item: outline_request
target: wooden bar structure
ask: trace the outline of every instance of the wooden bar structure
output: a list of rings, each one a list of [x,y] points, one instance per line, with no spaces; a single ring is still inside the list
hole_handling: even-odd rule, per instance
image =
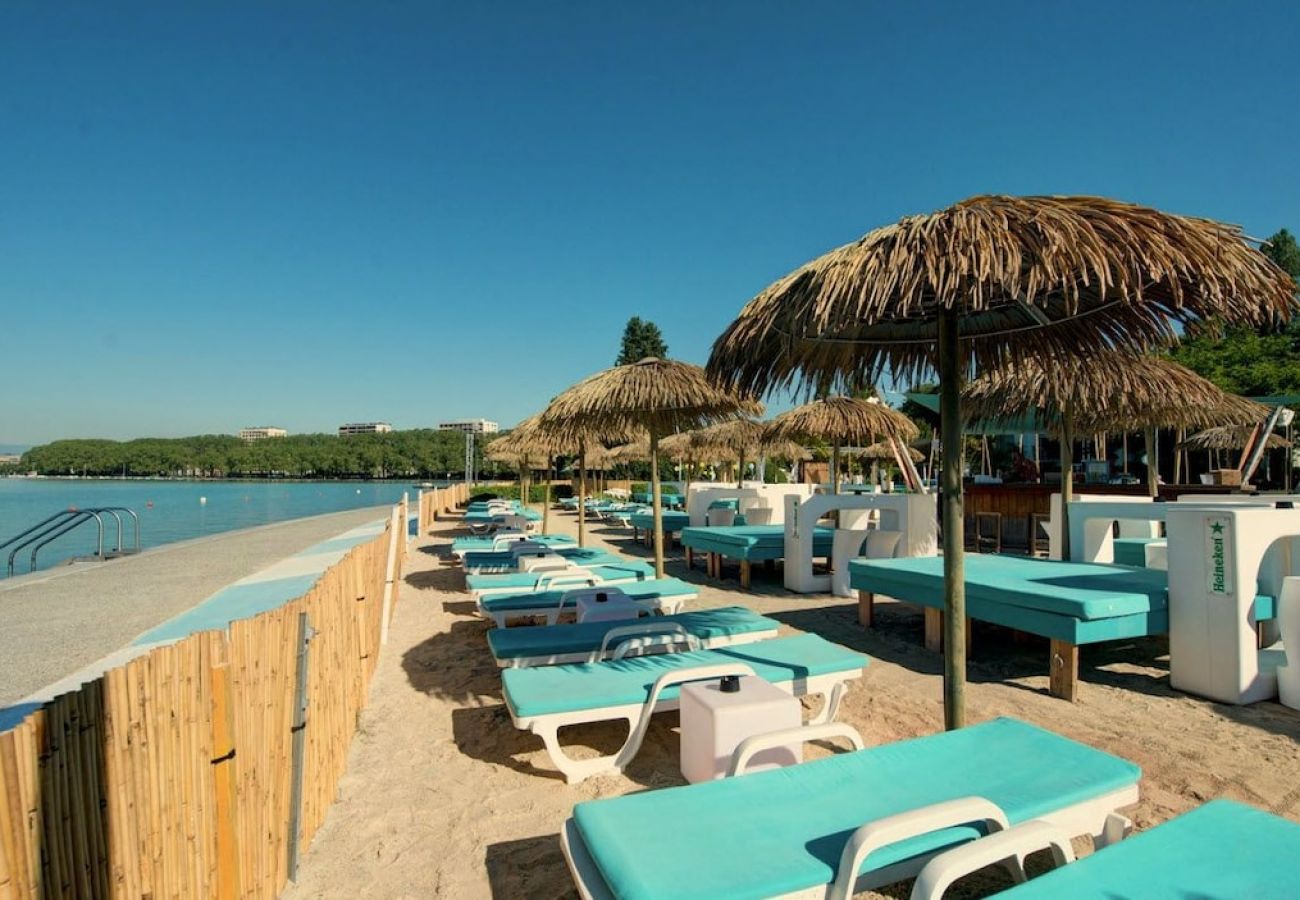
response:
[[[0,898],[75,897],[123,897],[274,898],[284,889],[288,871],[290,768],[298,617],[305,613],[314,631],[308,680],[299,841],[308,847],[334,799],[378,657],[383,595],[390,547],[396,547],[395,566],[399,577],[408,549],[405,520],[399,533],[391,526],[326,570],[305,594],[273,610],[231,624],[228,630],[201,632],[153,650],[49,702],[0,736]],[[465,493],[462,486],[425,492],[416,514],[423,529],[443,503],[461,503]]]

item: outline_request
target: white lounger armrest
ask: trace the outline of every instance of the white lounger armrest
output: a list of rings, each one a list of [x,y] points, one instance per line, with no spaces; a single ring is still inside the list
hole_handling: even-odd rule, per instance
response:
[[[698,638],[678,623],[665,623],[652,621],[613,628],[606,632],[598,651],[592,655],[590,661],[594,662],[604,659],[613,644],[612,659],[616,660],[632,655],[643,655],[646,650],[658,646],[671,646],[684,644],[688,650],[699,650],[702,645]]]
[[[726,776],[731,777],[743,774],[752,757],[765,750],[788,746],[796,742],[805,742],[833,738],[845,738],[854,750],[862,750],[866,745],[859,732],[851,726],[844,723],[828,722],[822,724],[801,726],[795,728],[783,729],[752,736],[742,741],[733,752]]]
[[[917,876],[911,894],[911,900],[938,900],[956,880],[991,865],[1005,863],[1018,883],[1024,881],[1023,862],[1027,855],[1043,849],[1051,849],[1055,867],[1065,865],[1075,860],[1070,837],[1058,827],[1042,820],[1032,820],[949,850],[931,859]]]
[[[533,587],[533,591],[544,591],[557,589],[561,587],[572,587],[593,586],[602,581],[591,570],[585,567],[568,564],[565,569],[547,572],[539,576]]]
[[[849,900],[853,895],[859,872],[866,858],[874,851],[899,841],[948,828],[977,823],[984,825],[988,833],[1006,830],[1010,824],[1005,814],[997,805],[982,797],[966,797],[943,802],[882,818],[862,825],[851,836],[842,852],[835,880],[827,894],[828,900]]]

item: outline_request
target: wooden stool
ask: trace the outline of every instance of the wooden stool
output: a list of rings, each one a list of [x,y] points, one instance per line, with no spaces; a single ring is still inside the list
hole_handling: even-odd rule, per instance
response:
[[[982,552],[987,545],[996,553],[1001,551],[1002,529],[1002,517],[1000,512],[976,512],[974,517],[975,531],[975,552]],[[987,533],[984,524],[989,522],[993,524],[992,534]]]

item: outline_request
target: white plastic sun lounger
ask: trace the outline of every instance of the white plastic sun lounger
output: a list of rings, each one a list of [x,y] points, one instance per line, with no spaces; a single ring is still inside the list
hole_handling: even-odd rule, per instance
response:
[[[771,639],[777,636],[779,623],[739,606],[732,606],[677,614],[649,616],[630,622],[606,621],[521,628],[495,628],[487,633],[488,645],[500,667],[522,667],[596,661],[681,647],[692,649],[712,649]]]
[[[1129,824],[1117,811],[1138,801],[1139,768],[1132,763],[1018,720],[1003,718],[962,729],[716,781],[579,803],[561,833],[562,845],[580,895],[588,899],[815,897],[848,898],[855,893],[915,876],[930,859],[947,850],[1030,820],[1042,819],[1070,835],[1090,834],[1100,846],[1120,839]],[[801,738],[798,730],[749,739],[737,751],[737,757],[766,745],[776,746]],[[809,729],[808,738],[826,736]]]
[[[756,675],[796,696],[819,693],[827,699],[814,724],[833,720],[849,681],[860,677],[868,658],[813,635],[802,635],[725,648],[641,656],[584,664],[505,669],[502,673],[503,695],[515,726],[541,736],[553,763],[571,784],[594,775],[620,772],[637,754],[654,712],[677,709],[680,684],[735,675]],[[630,732],[622,747],[613,755],[581,760],[568,758],[559,744],[558,730],[570,724],[625,720]]]
[[[457,538],[452,542],[450,554],[462,560],[467,553],[476,552],[498,552],[508,549],[514,543],[525,541],[534,542],[557,548],[576,546],[576,539],[565,535],[551,535],[529,534],[524,531],[499,531],[491,536]]]
[[[577,587],[564,584],[549,590],[511,594],[495,594],[478,598],[478,610],[482,616],[491,618],[497,627],[504,628],[510,620],[525,618],[544,618],[548,626],[557,624],[561,615],[575,610],[578,600],[584,595],[591,595],[601,591],[618,591],[625,595],[645,613],[675,614],[681,612],[684,602],[698,598],[698,592],[693,585],[675,578],[664,578],[615,585],[593,584],[586,579]]]
[[[541,592],[563,587],[577,587],[603,584],[610,585],[649,580],[654,577],[654,569],[645,563],[621,561],[617,563],[599,563],[588,566],[581,566],[568,563],[562,568],[536,573],[523,572],[494,575],[470,575],[466,577],[467,588],[477,599],[497,594],[512,594]]]

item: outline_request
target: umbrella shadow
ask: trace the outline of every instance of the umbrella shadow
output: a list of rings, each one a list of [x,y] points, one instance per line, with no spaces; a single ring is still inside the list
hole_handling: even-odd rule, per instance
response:
[[[431,590],[448,593],[467,593],[465,577],[462,571],[458,568],[453,568],[416,571],[408,573],[404,578],[405,583],[413,588],[420,590]]]
[[[491,896],[496,900],[519,897],[568,899],[579,896],[572,886],[558,834],[547,834],[534,837],[495,843],[486,847],[484,864],[487,872]]]
[[[446,631],[436,633],[404,652],[401,664],[411,686],[422,693],[460,703],[482,702],[484,698],[497,701],[501,698],[499,669],[485,647],[485,634],[490,624],[479,619],[454,622]]]

